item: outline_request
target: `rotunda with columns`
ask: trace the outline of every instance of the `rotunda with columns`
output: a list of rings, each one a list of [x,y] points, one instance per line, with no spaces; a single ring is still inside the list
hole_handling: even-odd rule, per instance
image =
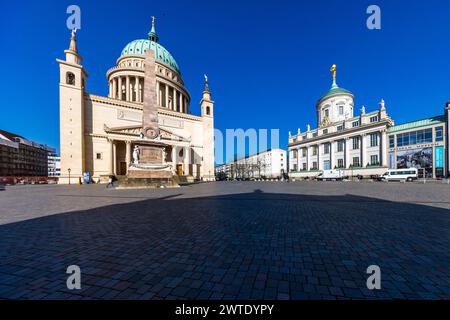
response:
[[[159,38],[156,32],[154,17],[152,23],[152,28],[148,35],[148,39],[140,39],[131,41],[125,46],[116,62],[116,66],[109,69],[106,76],[109,84],[109,97],[125,101],[136,102],[143,102],[144,60],[146,50],[154,50],[156,61],[155,69],[157,77],[157,106],[178,112],[189,113],[190,96],[184,85],[178,65],[176,61],[168,50],[159,43]]]

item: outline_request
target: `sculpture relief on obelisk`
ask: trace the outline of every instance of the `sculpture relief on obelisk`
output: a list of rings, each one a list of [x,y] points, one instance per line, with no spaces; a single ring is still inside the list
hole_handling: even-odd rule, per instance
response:
[[[144,79],[143,96],[143,109],[142,132],[145,137],[151,139],[158,139],[160,132],[159,130],[156,85],[155,58],[155,54],[153,50],[149,49],[146,52],[146,58],[144,64],[145,75]]]

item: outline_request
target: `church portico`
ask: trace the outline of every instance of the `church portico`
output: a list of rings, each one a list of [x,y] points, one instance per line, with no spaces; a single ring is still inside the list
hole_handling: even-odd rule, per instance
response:
[[[104,172],[99,175],[106,177],[111,175],[122,176],[128,174],[130,165],[133,163],[133,151],[135,147],[142,144],[142,141],[137,140],[138,137],[133,136],[127,137],[117,137],[111,136],[104,139],[108,145],[108,150],[107,154],[99,154],[97,160],[101,161],[103,159],[107,160],[107,170],[101,170],[100,165],[93,169],[88,168],[89,171]],[[199,158],[199,148],[193,147],[185,142],[176,142],[172,145],[165,145],[163,158],[165,163],[170,167],[172,174],[180,176],[189,175],[197,178],[201,178],[201,158]]]

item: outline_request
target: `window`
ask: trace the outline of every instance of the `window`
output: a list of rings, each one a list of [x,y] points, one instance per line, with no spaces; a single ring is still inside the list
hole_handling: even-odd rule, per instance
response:
[[[373,116],[371,117],[370,118],[370,123],[378,122],[378,116]]]
[[[339,111],[339,115],[343,115],[344,113],[344,107],[342,106],[337,107],[340,109],[338,109]]]
[[[324,136],[326,134],[328,134],[328,129],[324,129],[323,132]]]
[[[307,151],[306,147],[305,149],[304,147],[302,150],[302,156],[305,157],[306,157]]]
[[[358,127],[359,125],[359,121],[353,121],[352,123],[352,127]]]
[[[307,139],[307,135],[303,135],[302,140],[306,140]]]
[[[102,158],[102,153],[96,153],[96,158],[97,160],[101,160]]]
[[[359,149],[359,137],[352,137],[352,149],[355,150]]]
[[[339,132],[344,130],[344,126],[343,125],[339,125],[338,127],[337,125],[337,131]]]
[[[307,170],[306,163],[303,163],[302,166],[302,170],[306,171]]]
[[[329,117],[329,111],[327,108],[325,111],[325,117]]]
[[[293,158],[296,159],[298,154],[298,151],[297,150],[293,150]]]
[[[206,108],[206,114],[209,115],[210,115],[210,108],[208,105]]]
[[[338,159],[338,162],[337,167],[340,168],[344,168],[344,160],[342,159]]]
[[[344,142],[343,140],[339,140],[338,142],[337,140],[337,152],[343,152],[344,148]]]
[[[316,156],[317,154],[317,147],[313,147],[312,151],[313,149],[313,156]]]
[[[317,137],[318,135],[317,131],[316,133],[315,131],[313,134],[313,137]]]
[[[324,154],[329,154],[330,152],[330,144],[328,143],[326,144],[324,144]]]
[[[378,159],[378,155],[371,155],[370,158],[370,165],[379,165]]]
[[[378,133],[371,133],[370,136],[370,147],[374,147],[378,146],[378,135],[379,137]]]
[[[435,140],[438,141],[443,141],[443,126],[439,126],[441,127],[436,127],[435,130]]]
[[[317,170],[318,168],[317,163],[315,160],[312,165],[312,170]]]
[[[353,157],[352,165],[355,167],[359,167],[360,165],[359,157]]]
[[[395,146],[395,137],[396,136],[392,135],[390,136],[389,137],[389,148],[394,148]]]
[[[400,147],[412,145],[426,143],[431,143],[432,141],[432,129],[430,128],[431,129],[427,129],[409,132],[397,135],[397,147]]]
[[[66,75],[66,83],[70,85],[75,85],[75,75],[71,72],[67,72]]]

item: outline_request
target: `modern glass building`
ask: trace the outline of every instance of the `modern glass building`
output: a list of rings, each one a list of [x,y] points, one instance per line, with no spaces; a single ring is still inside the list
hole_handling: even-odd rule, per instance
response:
[[[446,155],[445,151],[447,142],[446,139],[446,131],[447,115],[442,115],[434,117],[393,126],[387,130],[388,138],[388,144],[389,166],[392,169],[398,169],[416,167],[419,171],[419,177],[436,178],[445,177],[448,169],[446,167]]]

